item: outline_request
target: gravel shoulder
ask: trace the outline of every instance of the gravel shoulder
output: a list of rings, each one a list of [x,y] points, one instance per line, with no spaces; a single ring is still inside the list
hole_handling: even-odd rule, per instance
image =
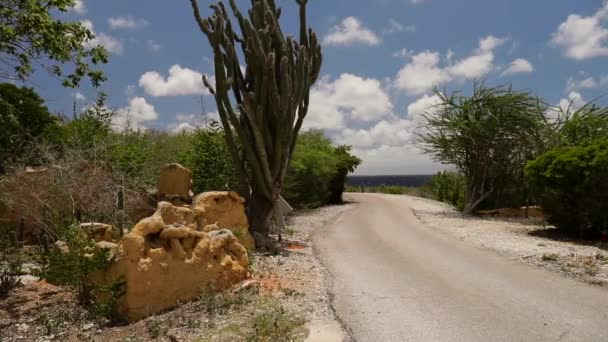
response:
[[[322,228],[345,212],[354,208],[355,204],[343,204],[345,205],[328,206],[308,211],[299,212],[287,218],[286,223],[288,234],[283,236],[284,245],[287,245],[286,254],[262,258],[258,264],[254,266],[262,274],[276,275],[279,288],[288,289],[287,293],[295,292],[301,294],[300,296],[282,296],[282,300],[285,305],[300,312],[305,312],[308,319],[309,336],[306,341],[332,342],[345,340],[347,336],[337,319],[331,306],[331,299],[328,291],[330,279],[329,275],[315,254],[313,246],[313,236]],[[266,281],[262,280],[263,286]]]
[[[514,218],[490,218],[468,217],[464,216],[446,204],[428,199],[406,196],[415,214],[425,226],[440,232],[447,234],[485,249],[494,251],[505,257],[556,272],[590,284],[607,287],[608,283],[608,243],[603,242],[584,244],[576,241],[560,238],[556,229],[550,226],[545,226],[542,221],[532,219]]]

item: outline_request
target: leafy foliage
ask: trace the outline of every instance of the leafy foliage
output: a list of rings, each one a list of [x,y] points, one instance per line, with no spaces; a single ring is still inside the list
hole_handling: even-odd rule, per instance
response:
[[[350,154],[351,150],[351,146],[341,145],[334,149],[334,153],[336,158],[336,170],[329,184],[329,193],[327,203],[332,204],[337,204],[342,203],[342,195],[345,190],[346,183],[348,174],[354,172],[357,166],[361,164],[361,159],[355,156]]]
[[[433,198],[439,201],[448,203],[455,207],[461,211],[464,209],[465,185],[465,179],[461,174],[445,171],[439,173],[431,178],[426,186],[429,188]]]
[[[331,140],[320,131],[307,131],[300,136],[285,182],[283,195],[288,202],[297,207],[316,207],[324,204],[341,202],[347,174],[355,169],[361,161],[349,153],[351,147],[343,146],[334,147]]]
[[[198,193],[216,190],[235,190],[239,189],[239,181],[237,173],[230,159],[227,145],[225,139],[223,130],[219,128],[216,124],[212,124],[211,128],[198,130],[194,135],[194,139],[191,146],[180,158],[183,165],[189,168],[193,173],[193,192]]]
[[[62,77],[64,86],[77,87],[83,77],[88,77],[95,87],[106,79],[100,70],[91,69],[89,65],[107,63],[108,57],[104,48],[100,46],[89,47],[91,41],[94,37],[91,31],[79,22],[66,22],[53,18],[53,11],[65,12],[75,4],[75,0],[0,0],[0,52],[4,68],[0,70],[0,78],[26,80],[34,71],[34,65],[38,65],[57,77]],[[74,65],[71,73],[65,74],[62,69],[68,62]]]
[[[545,124],[544,109],[539,100],[527,92],[521,92],[502,87],[490,88],[481,83],[474,86],[473,95],[469,97],[455,93],[449,96],[434,90],[441,103],[424,115],[426,122],[426,132],[421,135],[421,143],[426,152],[440,162],[455,165],[464,176],[466,181],[464,212],[468,214],[473,213],[483,201],[514,180],[523,179],[523,168],[526,162],[534,158],[544,147],[543,141]]]
[[[581,236],[588,232],[600,232],[607,233],[608,225],[608,171],[608,137],[594,140],[587,140],[581,144],[574,146],[559,147],[548,152],[527,164],[525,171],[527,176],[539,195],[542,206],[548,216],[549,221],[566,232],[577,233]]]
[[[608,108],[603,108],[591,103],[589,103],[584,106],[574,111],[568,109],[559,116],[554,131],[555,136],[553,146],[576,145],[595,139],[602,138],[608,136]]]
[[[112,258],[108,250],[100,248],[75,224],[58,230],[60,244],[47,251],[43,251],[41,256],[42,264],[40,276],[51,283],[66,286],[77,291],[80,304],[92,310],[99,315],[106,316],[110,315],[118,299],[124,292],[124,281],[119,280],[106,285],[98,285],[91,280],[97,273],[104,270],[110,265]]]
[[[50,113],[44,103],[44,101],[33,89],[25,87],[18,87],[12,84],[5,83],[0,85],[0,174],[8,164],[16,161],[17,158],[21,156],[30,148],[32,144],[43,139],[59,127],[59,122],[58,118]]]
[[[74,118],[66,123],[63,127],[62,137],[64,145],[79,149],[83,151],[92,151],[103,144],[107,141],[112,131],[112,120],[116,113],[107,107],[107,96],[104,92],[100,92],[97,96],[95,103],[91,106],[87,108],[80,114],[74,113]]]
[[[152,141],[146,132],[135,130],[127,130],[120,133],[112,133],[110,136],[111,142],[107,152],[107,160],[113,171],[121,176],[134,181],[138,184],[145,184],[156,180],[150,180],[145,178],[149,173],[156,171],[156,177],[158,177],[158,170],[148,170],[151,160],[155,158],[152,149]]]

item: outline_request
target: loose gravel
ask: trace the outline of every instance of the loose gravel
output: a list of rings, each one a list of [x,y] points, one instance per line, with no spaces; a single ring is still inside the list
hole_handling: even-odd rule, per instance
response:
[[[448,205],[432,200],[407,196],[416,215],[427,227],[474,244],[482,248],[489,249],[509,258],[519,260],[528,264],[545,268],[593,285],[604,286],[608,285],[608,244],[604,242],[593,242],[583,243],[579,241],[558,238],[557,231],[554,227],[545,225],[543,221],[537,219],[511,218],[484,218],[464,216]]]

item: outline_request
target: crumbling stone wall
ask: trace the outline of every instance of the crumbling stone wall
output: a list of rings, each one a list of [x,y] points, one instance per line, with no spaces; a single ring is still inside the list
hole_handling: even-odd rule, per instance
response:
[[[197,195],[193,200],[192,207],[198,228],[203,229],[211,225],[215,225],[220,228],[232,231],[238,238],[242,245],[249,249],[255,248],[254,240],[249,231],[249,225],[245,211],[244,202],[246,201],[235,192],[208,192]]]
[[[192,173],[188,168],[176,163],[165,165],[162,169],[161,168],[157,191],[160,196],[166,196],[171,195],[178,196],[182,198],[187,198],[191,197]]]
[[[130,233],[126,234],[117,245],[114,261],[98,281],[111,282],[122,278],[126,283],[126,293],[119,301],[117,310],[120,315],[129,321],[135,321],[175,306],[180,302],[197,298],[203,290],[210,287],[220,291],[242,281],[248,275],[248,256],[246,250],[230,230],[212,230],[207,232],[198,225],[193,211],[188,208],[174,206],[166,202],[160,202],[154,215],[139,222]]]

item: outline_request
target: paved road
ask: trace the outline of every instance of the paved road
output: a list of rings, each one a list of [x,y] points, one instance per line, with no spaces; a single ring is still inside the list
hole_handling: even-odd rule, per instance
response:
[[[333,277],[332,293],[337,314],[356,341],[593,341],[608,341],[608,291],[571,280],[549,272],[506,259],[425,227],[415,217],[409,206],[407,197],[370,194],[352,195],[360,204],[314,235],[317,252]]]

